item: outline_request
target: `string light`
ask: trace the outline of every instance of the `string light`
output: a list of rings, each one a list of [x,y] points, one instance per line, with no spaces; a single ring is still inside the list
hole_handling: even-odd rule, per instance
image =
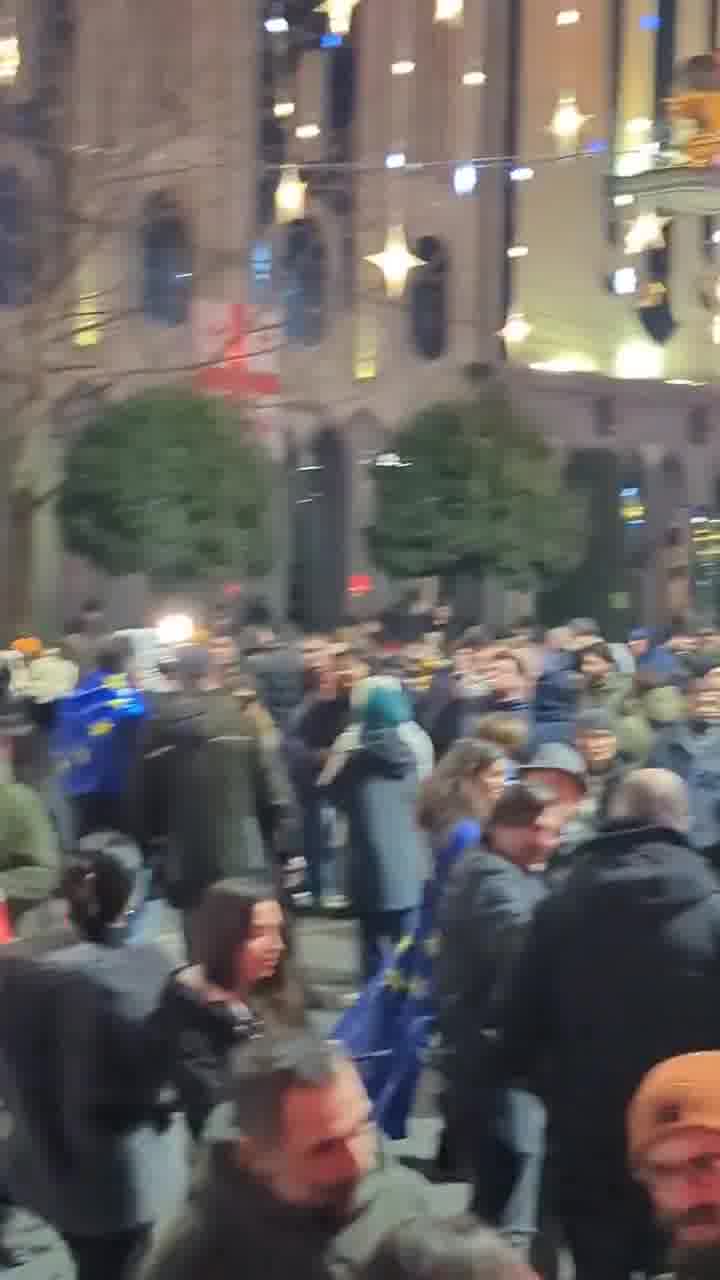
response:
[[[344,36],[350,34],[354,9],[360,0],[324,0],[324,3],[317,7],[316,12],[326,13],[328,20],[328,27],[331,34]]]
[[[295,135],[298,140],[312,140],[318,138],[321,132],[320,127],[317,123],[308,123],[297,127],[295,131]]]
[[[282,4],[274,4],[271,11],[264,24],[266,31],[270,34],[287,34],[289,30],[289,25],[283,9]]]
[[[384,249],[381,253],[366,256],[366,261],[379,268],[384,276],[387,297],[400,298],[404,292],[410,270],[426,265],[424,261],[411,253],[408,246],[405,230],[401,223],[389,227]]]
[[[454,192],[458,195],[465,195],[470,194],[476,189],[478,178],[476,167],[473,163],[458,165],[454,172],[453,179]]]
[[[550,125],[550,131],[561,144],[575,143],[582,128],[592,118],[580,113],[575,96],[568,96],[559,98]]]
[[[20,47],[17,37],[0,38],[0,83],[11,83],[15,81],[21,65]]]
[[[463,75],[462,80],[462,84],[467,87],[475,87],[484,85],[487,81],[487,75],[480,68],[467,70]]]
[[[534,171],[531,167],[523,166],[514,168],[510,172],[510,180],[516,182],[523,182],[531,180],[535,176]]]
[[[507,257],[510,259],[515,259],[528,256],[529,250],[526,245],[515,245],[507,249]]]
[[[665,245],[664,228],[670,219],[660,218],[655,212],[640,214],[629,226],[625,236],[625,254],[634,255],[644,253],[652,249],[662,249]]]
[[[435,22],[443,21],[454,22],[461,20],[463,16],[464,7],[463,0],[436,0],[435,11]]]
[[[414,61],[407,59],[392,62],[391,69],[392,76],[405,76],[413,74],[416,65]]]
[[[620,194],[613,197],[613,203],[615,207],[626,207],[635,203],[635,196],[631,194]]]
[[[297,166],[291,165],[283,169],[281,179],[275,191],[275,209],[277,221],[282,224],[303,217],[305,209],[307,184],[301,180],[300,173]]]
[[[531,335],[533,327],[527,320],[522,310],[509,313],[503,329],[498,332],[498,336],[502,338],[506,343],[514,345],[523,343]]]
[[[711,324],[711,338],[714,345],[720,346],[720,313],[713,316]]]
[[[285,101],[279,101],[274,104],[273,113],[276,119],[290,118],[295,112],[295,103],[289,100]]]
[[[569,9],[559,11],[556,16],[556,25],[559,27],[565,27],[577,24],[580,20],[581,16],[580,11],[576,9]]]
[[[391,152],[386,156],[385,165],[386,168],[391,170],[404,168],[406,164],[406,156],[404,152]]]

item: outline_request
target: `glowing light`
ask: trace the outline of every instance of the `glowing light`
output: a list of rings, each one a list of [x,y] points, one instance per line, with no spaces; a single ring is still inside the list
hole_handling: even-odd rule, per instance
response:
[[[454,172],[453,181],[454,190],[457,195],[463,195],[470,194],[476,189],[478,178],[476,167],[470,163],[457,166]]]
[[[391,66],[391,74],[394,76],[405,76],[413,74],[416,66],[415,62],[409,59],[394,61]]]
[[[462,79],[463,85],[467,87],[483,86],[487,81],[487,75],[481,69],[471,69],[464,73]]]
[[[635,268],[631,267],[616,269],[611,278],[613,292],[620,296],[625,296],[634,294],[637,290],[638,284],[638,274]]]
[[[294,102],[289,100],[285,101],[279,101],[275,103],[273,110],[274,116],[279,119],[291,117],[295,112],[296,108]]]
[[[629,226],[625,236],[625,253],[631,255],[641,254],[652,249],[662,249],[665,245],[664,228],[670,219],[660,217],[655,212],[639,214]]]
[[[462,20],[464,7],[463,0],[436,0],[435,9],[435,22],[443,21],[454,22]]]
[[[627,133],[634,136],[642,135],[648,132],[654,127],[654,123],[651,119],[643,117],[636,117],[627,121],[625,128]]]
[[[702,387],[706,385],[706,383],[690,379],[680,378],[666,380],[666,385],[682,386],[689,387]]]
[[[521,166],[515,168],[510,171],[510,179],[515,182],[522,182],[529,181],[535,177],[534,171],[531,167],[525,166]]]
[[[400,223],[389,228],[384,249],[381,253],[366,256],[366,261],[379,268],[384,277],[387,296],[398,299],[403,294],[410,271],[425,264],[424,260],[417,257],[409,251],[405,230]]]
[[[277,221],[281,223],[289,222],[302,217],[305,211],[305,207],[307,184],[301,180],[298,167],[291,165],[284,169],[279,183],[275,193],[275,208]]]
[[[350,33],[354,9],[360,0],[324,0],[324,3],[317,7],[316,12],[321,12],[327,14],[329,31],[333,34],[342,36]]]
[[[189,643],[193,637],[195,628],[193,620],[190,616],[178,614],[176,615],[169,615],[159,620],[156,626],[156,636],[159,643],[164,646],[175,646]]]
[[[720,244],[720,230],[715,230],[712,235],[711,240],[714,245]]]
[[[524,245],[515,245],[507,249],[507,257],[511,259],[526,257],[529,253],[528,247]]]
[[[720,313],[713,316],[711,324],[711,338],[714,345],[720,346]]]
[[[406,166],[406,156],[404,152],[392,152],[387,154],[385,161],[386,168],[391,169],[400,169]]]
[[[550,130],[558,142],[565,144],[576,142],[581,130],[591,117],[583,114],[579,111],[575,96],[560,97],[556,106],[550,125]]]
[[[286,18],[282,12],[273,11],[266,20],[264,25],[267,32],[271,34],[286,34],[289,30],[289,25]]]
[[[573,353],[568,355],[558,356],[546,361],[531,363],[529,367],[534,371],[556,374],[591,373],[596,371],[596,364],[592,359],[580,353]]]
[[[614,196],[613,203],[615,207],[626,207],[635,203],[635,196],[631,194],[621,194]]]
[[[20,47],[17,37],[0,38],[0,83],[11,83],[16,79],[21,63]]]
[[[528,338],[532,331],[533,326],[528,322],[523,312],[517,311],[509,314],[503,329],[499,331],[498,335],[508,344],[517,344],[522,343]]]
[[[310,140],[315,139],[320,136],[320,126],[316,123],[310,123],[298,126],[295,131],[296,138],[300,140]]]
[[[569,9],[559,11],[556,16],[556,25],[559,27],[565,27],[577,24],[580,20],[581,16],[580,11],[576,9]]]
[[[615,364],[615,376],[621,379],[654,379],[662,376],[664,357],[662,348],[640,340],[631,340],[620,347],[616,353]]]

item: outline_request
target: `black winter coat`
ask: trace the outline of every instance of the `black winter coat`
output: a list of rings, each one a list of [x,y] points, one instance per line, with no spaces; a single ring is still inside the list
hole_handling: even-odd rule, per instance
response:
[[[662,828],[609,830],[587,845],[563,888],[542,903],[530,929],[509,990],[498,1012],[500,1078],[533,1078],[547,1104],[557,1166],[570,1178],[586,1179],[590,1168],[625,1167],[625,1115],[629,1100],[649,1068],[666,1058],[696,1050],[720,1048],[720,881],[705,860],[677,832]]]

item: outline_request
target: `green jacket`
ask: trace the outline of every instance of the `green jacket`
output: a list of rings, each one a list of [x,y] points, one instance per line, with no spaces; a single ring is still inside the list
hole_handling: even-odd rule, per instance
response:
[[[290,1206],[279,1200],[254,1179],[233,1167],[219,1148],[211,1154],[208,1174],[197,1195],[159,1244],[140,1275],[142,1280],[247,1280],[350,1280],[362,1272],[381,1240],[395,1227],[432,1212],[432,1188],[422,1177],[400,1165],[381,1149],[376,1168],[360,1183],[349,1217],[342,1222],[328,1214]]]
[[[38,794],[30,788],[18,783],[4,782],[0,784],[0,890],[7,898],[11,919],[15,922],[24,910],[48,898],[58,883],[60,871],[60,862],[58,846],[51,824]]]
[[[250,874],[270,865],[273,841],[279,825],[294,807],[292,792],[275,734],[266,732],[255,716],[233,695],[219,691],[179,697],[171,707],[166,704],[165,715],[173,718],[168,730],[173,749],[169,761],[169,839],[168,880],[171,902],[184,910],[197,906],[207,886],[223,878]]]

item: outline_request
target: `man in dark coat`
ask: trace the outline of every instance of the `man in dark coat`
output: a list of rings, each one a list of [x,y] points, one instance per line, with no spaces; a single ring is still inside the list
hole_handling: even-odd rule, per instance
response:
[[[265,734],[239,695],[224,690],[215,678],[207,650],[191,646],[180,654],[176,673],[182,690],[164,704],[165,727],[158,740],[158,750],[167,747],[169,848],[166,873],[169,898],[175,906],[190,914],[199,904],[205,890],[219,880],[272,868],[273,849],[293,809],[293,798],[274,729]]]
[[[532,1081],[548,1106],[553,1205],[571,1247],[579,1280],[627,1280],[633,1270],[652,1274],[656,1268],[652,1223],[646,1202],[628,1174],[625,1159],[624,1117],[631,1095],[652,1065],[677,1053],[720,1046],[720,883],[705,860],[688,845],[687,790],[678,778],[661,770],[630,773],[618,790],[611,809],[615,825],[589,844],[562,888],[546,900],[537,911],[508,992],[498,1011],[500,1079]]]
[[[690,834],[692,842],[698,849],[709,850],[720,843],[720,669],[711,669],[693,676],[688,689],[688,719],[673,725],[657,738],[649,760],[651,768],[672,770],[688,785],[691,820]]]
[[[445,1049],[451,1141],[472,1164],[475,1190],[474,1209],[480,1216],[500,1224],[520,1244],[528,1245],[536,1231],[544,1142],[544,1121],[541,1108],[534,1098],[520,1090],[493,1091],[483,1067],[487,1033],[492,1027],[493,1003],[506,980],[534,911],[544,895],[543,879],[529,870],[547,855],[542,817],[554,798],[548,789],[517,783],[501,796],[487,828],[483,846],[465,854],[453,874],[440,915],[440,939],[434,979],[439,1023]]]
[[[151,1258],[141,1280],[235,1280],[239,1269],[247,1280],[356,1280],[382,1238],[395,1227],[431,1212],[431,1188],[421,1177],[397,1164],[383,1148],[371,1120],[368,1096],[353,1065],[334,1048],[306,1033],[292,1038],[254,1039],[236,1053],[228,1085],[228,1101],[217,1108],[208,1125],[207,1165],[193,1200]]]

